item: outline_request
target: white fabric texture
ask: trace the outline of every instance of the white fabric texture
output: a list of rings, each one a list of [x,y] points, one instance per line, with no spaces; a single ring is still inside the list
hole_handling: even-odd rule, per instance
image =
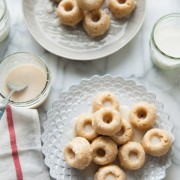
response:
[[[0,180],[17,180],[15,179],[22,180],[50,180],[50,178],[47,167],[45,166],[44,161],[43,155],[41,151],[41,145],[40,134],[41,136],[39,118],[37,110],[29,109],[25,109],[7,106],[9,110],[8,112],[6,108],[6,112],[3,115],[2,119],[0,121]],[[6,115],[9,111],[13,113],[10,121],[8,117],[11,115]],[[17,171],[21,171],[19,177]]]

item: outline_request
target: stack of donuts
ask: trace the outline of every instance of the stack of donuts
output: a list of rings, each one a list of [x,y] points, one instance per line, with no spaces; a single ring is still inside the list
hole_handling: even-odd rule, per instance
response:
[[[94,176],[94,180],[101,180],[111,177],[118,180],[125,180],[126,176],[122,169],[129,170],[137,170],[144,166],[146,159],[146,153],[158,157],[165,155],[169,150],[173,142],[172,135],[168,132],[162,129],[157,128],[153,128],[157,118],[156,106],[147,102],[141,102],[134,104],[130,111],[127,119],[123,118],[122,115],[121,106],[116,96],[110,92],[101,92],[94,97],[92,105],[92,113],[83,114],[77,117],[75,124],[75,138],[65,146],[64,153],[65,160],[69,166],[82,170],[86,168],[92,161],[101,166]],[[141,143],[133,141],[134,129],[145,132]],[[116,158],[119,160],[118,166],[113,164]]]
[[[75,26],[81,22],[82,20],[84,29],[89,36],[94,37],[103,35],[108,31],[110,24],[110,16],[102,9],[101,8],[104,3],[104,0],[61,0],[58,6],[57,11],[57,15],[62,23],[63,24],[70,26]],[[136,0],[109,0],[107,5],[109,9],[116,18],[121,18],[128,17],[132,12],[135,8],[136,4]],[[60,0],[54,0],[56,2]]]

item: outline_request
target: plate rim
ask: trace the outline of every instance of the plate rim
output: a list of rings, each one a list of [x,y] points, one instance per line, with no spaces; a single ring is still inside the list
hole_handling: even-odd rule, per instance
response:
[[[148,90],[147,89],[143,84],[136,82],[136,80],[132,78],[136,78],[135,77],[134,75],[128,78],[123,77],[118,75],[117,76],[109,75],[111,74],[106,74],[102,76],[98,75],[94,75],[89,78],[82,78],[79,82],[75,83],[72,83],[67,90],[63,91],[61,91],[59,95],[64,93],[68,93],[73,86],[77,86],[81,84],[84,81],[88,81],[92,79],[97,77],[102,79],[103,78],[109,77],[114,79],[115,78],[120,78],[126,81],[132,81],[138,87],[143,87],[146,92],[155,98],[156,102],[161,105],[164,112],[165,113],[168,115],[168,121],[170,124],[171,125],[170,130],[172,132],[174,128],[174,124],[171,122],[170,118],[170,114],[165,111],[164,110],[164,104],[157,100],[157,98],[155,94]],[[52,171],[51,165],[47,160],[47,155],[44,150],[44,146],[45,142],[44,143],[43,135],[44,137],[46,133],[45,130],[45,122],[49,121],[47,116],[46,121],[44,121],[43,124],[43,133],[41,135],[41,139],[43,144],[42,145],[42,152],[44,155],[44,161],[46,165],[49,169],[50,176],[56,179]],[[166,177],[167,171],[167,170],[172,164],[172,156],[174,153],[173,145],[170,152],[170,158],[168,160],[169,162],[163,170],[163,176],[162,174],[160,179],[157,180],[162,180]],[[54,100],[51,104],[51,106],[49,110],[47,111],[46,115],[52,110],[53,106],[58,100]],[[175,138],[173,134],[172,134],[173,140],[173,144],[175,140]]]
[[[95,50],[91,51],[94,52],[95,53],[90,53],[87,57],[86,52],[78,52],[71,50],[67,49],[63,49],[63,51],[66,51],[70,53],[58,53],[61,52],[61,47],[59,47],[59,51],[53,50],[53,48],[52,48],[42,41],[44,41],[44,40],[48,41],[48,39],[44,38],[43,40],[35,33],[33,31],[30,27],[30,26],[26,18],[24,7],[24,4],[25,0],[21,0],[21,6],[23,14],[23,18],[27,28],[30,33],[37,43],[42,47],[51,53],[63,58],[65,58],[71,60],[80,61],[84,61],[95,60],[106,57],[116,52],[128,44],[137,34],[142,26],[143,23],[146,15],[147,9],[147,0],[144,0],[144,10],[142,18],[139,24],[137,29],[134,31],[133,32],[129,38],[120,45],[122,46],[117,46],[110,51],[106,51],[102,54],[100,55],[98,54],[94,55],[97,50],[98,52],[99,50],[100,49],[93,51]],[[114,44],[112,43],[116,42],[119,42],[121,38],[119,38],[119,39],[108,45]],[[74,55],[78,53],[78,57]],[[105,48],[106,48],[106,46],[102,47]],[[38,26],[37,28],[39,29]],[[100,50],[102,49],[101,47]],[[73,54],[70,54],[71,53]]]

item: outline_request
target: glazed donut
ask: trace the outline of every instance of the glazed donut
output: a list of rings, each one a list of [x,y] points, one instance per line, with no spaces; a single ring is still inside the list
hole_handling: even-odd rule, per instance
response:
[[[83,24],[83,26],[87,34],[93,37],[100,36],[104,34],[108,31],[110,24],[110,19],[109,15],[104,12],[104,11],[100,9],[98,10],[91,11],[86,13],[85,16]]]
[[[99,9],[103,3],[104,0],[77,0],[78,5],[80,9],[90,11],[97,9]]]
[[[135,104],[131,111],[130,110],[129,119],[130,121],[133,126],[139,129],[146,130],[152,128],[152,127],[155,123],[157,115],[156,108],[153,104],[150,104],[146,102],[141,102],[136,104]]]
[[[77,137],[75,138],[65,146],[64,151],[64,156],[65,160],[69,166],[73,167],[77,169],[81,170],[85,168],[91,163],[92,159],[93,151],[91,146],[89,142],[84,138],[80,137]]]
[[[139,143],[131,141],[119,148],[118,155],[119,160],[122,167],[129,170],[135,170],[139,169],[144,165],[145,161],[145,152],[141,144]]]
[[[83,13],[79,8],[77,4],[76,0],[62,0],[59,4],[57,10],[57,15],[62,23],[66,25],[73,26],[77,25],[83,18]]]
[[[120,107],[118,99],[115,95],[110,92],[102,92],[98,94],[94,97],[92,104],[93,110],[93,112],[95,112],[103,107],[109,106],[112,107],[118,111],[120,110],[119,107]]]
[[[94,179],[95,180],[109,180],[107,179],[111,180],[109,179],[116,180],[124,180],[126,179],[126,175],[125,174],[118,166],[114,165],[108,165],[100,168],[99,169],[96,173]]]
[[[129,122],[128,121],[123,119],[122,122],[122,126],[119,132],[115,134],[116,135],[110,137],[113,141],[119,145],[122,145],[126,143],[132,139],[133,135],[133,130]]]
[[[172,141],[172,136],[166,131],[161,129],[155,128],[146,132],[146,133],[143,138],[142,143],[144,149],[146,153],[151,154],[151,155],[159,157],[165,155],[169,150],[172,144],[173,140]],[[153,137],[154,139],[155,137],[154,141],[153,143]]]
[[[92,125],[96,132],[99,134],[110,136],[112,136],[116,134],[121,128],[122,124],[122,118],[120,112],[110,107],[105,107],[95,112],[93,122],[92,120]]]
[[[118,151],[117,146],[110,138],[106,137],[100,137],[96,138],[92,143],[91,146],[93,150],[93,161],[97,164],[101,165],[105,165],[114,161],[117,155]]]
[[[136,1],[134,0],[109,0],[108,8],[109,8],[112,13],[116,18],[120,18],[129,16],[135,8],[136,4]]]
[[[92,125],[92,121],[94,117],[93,114],[83,114],[77,118],[76,121],[75,128],[75,132],[76,136],[84,137],[85,138],[89,141],[90,141],[97,137],[98,135],[94,129],[93,129]]]

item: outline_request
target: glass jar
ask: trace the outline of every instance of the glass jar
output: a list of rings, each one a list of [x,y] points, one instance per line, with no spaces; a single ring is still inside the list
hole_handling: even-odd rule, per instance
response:
[[[155,24],[152,31],[150,41],[150,47],[149,45],[150,51],[150,55],[153,62],[156,65],[160,68],[169,70],[172,69],[179,68],[180,66],[180,13],[172,13],[174,14],[169,14],[159,19]]]
[[[9,103],[13,105],[18,107],[35,108],[41,105],[46,99],[49,93],[51,86],[51,75],[49,70],[46,64],[41,58],[30,53],[24,52],[20,52],[22,53],[16,53],[7,57],[6,59],[1,62],[0,67],[0,95],[1,99],[8,95],[3,92],[5,85],[7,86],[5,79],[6,79],[9,74],[9,73],[18,68],[18,73],[17,77],[21,77],[24,71],[28,70],[30,68],[35,67],[43,73],[44,80],[43,82],[44,84],[42,89],[40,93],[40,90],[39,93],[35,98],[25,101],[21,101],[21,102],[10,100],[10,102]],[[32,71],[32,73],[29,73],[28,77],[24,78],[28,78],[32,76],[36,80],[36,84],[37,84],[41,83],[39,79],[40,78],[35,75],[35,71]],[[15,81],[17,81],[15,85],[19,83],[18,82],[19,78],[15,78],[18,79]],[[26,70],[22,70],[25,66]],[[26,84],[30,87],[32,85]]]
[[[10,19],[9,12],[7,8],[7,6],[5,0],[0,0],[0,42],[2,41],[8,36],[10,28]]]

